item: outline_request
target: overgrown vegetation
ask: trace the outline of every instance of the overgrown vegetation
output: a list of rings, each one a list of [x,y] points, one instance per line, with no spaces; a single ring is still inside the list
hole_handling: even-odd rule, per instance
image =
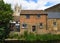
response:
[[[42,41],[55,40],[60,40],[60,35],[58,34],[59,35],[55,34],[41,34],[41,35],[30,33],[29,34],[26,32],[24,32],[24,35],[16,35],[18,34],[14,35],[16,34],[12,35],[14,36],[10,35],[9,39],[17,39],[21,40],[22,38],[22,40],[33,41],[38,40]]]
[[[19,33],[14,32],[12,33],[10,33],[8,38],[13,39],[20,39],[20,35],[17,34]]]

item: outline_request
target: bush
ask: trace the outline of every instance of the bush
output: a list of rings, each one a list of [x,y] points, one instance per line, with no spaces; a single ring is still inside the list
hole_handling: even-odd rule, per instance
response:
[[[24,33],[24,35],[20,35],[16,34],[10,35],[9,38],[16,39],[20,39],[29,41],[33,41],[38,40],[42,41],[55,40],[60,40],[60,35],[52,34],[39,34],[41,35],[37,34],[36,35],[32,33],[30,33],[28,34],[26,30]]]
[[[3,31],[5,31],[3,26],[2,28],[1,26],[0,31],[0,39],[6,38],[5,37],[5,32]]]
[[[8,38],[14,39],[18,39],[19,35],[16,33],[12,32],[10,33]]]
[[[45,41],[50,40],[60,40],[60,35],[52,34],[46,34],[42,35],[37,35],[37,40]]]
[[[25,31],[24,34],[25,40],[30,40],[31,41],[36,40],[36,35],[35,35],[32,33],[27,33],[27,31]]]

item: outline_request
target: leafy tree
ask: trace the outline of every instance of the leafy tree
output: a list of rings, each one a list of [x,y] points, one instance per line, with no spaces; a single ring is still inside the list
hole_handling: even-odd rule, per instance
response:
[[[4,36],[2,38],[7,36],[7,35],[9,32],[9,28],[8,24],[9,26],[9,21],[12,20],[13,16],[12,15],[13,12],[11,8],[11,5],[9,4],[4,3],[4,1],[2,0],[0,0],[0,36]]]

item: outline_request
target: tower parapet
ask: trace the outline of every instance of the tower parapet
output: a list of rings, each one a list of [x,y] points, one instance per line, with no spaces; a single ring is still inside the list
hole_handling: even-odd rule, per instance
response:
[[[20,16],[21,8],[22,7],[17,5],[19,4],[16,4],[15,7],[14,11],[13,16]]]

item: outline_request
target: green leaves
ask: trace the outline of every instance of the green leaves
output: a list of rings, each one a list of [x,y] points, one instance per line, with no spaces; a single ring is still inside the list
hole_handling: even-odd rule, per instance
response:
[[[8,25],[10,20],[12,20],[13,16],[12,17],[13,12],[11,8],[11,5],[10,4],[6,4],[2,1],[4,0],[1,0],[0,3],[0,34],[1,38],[6,37],[8,35],[9,31]],[[6,27],[4,28],[1,27]]]
[[[22,38],[22,40],[31,41],[37,41],[35,40],[43,41],[56,40],[60,40],[60,35],[58,34],[59,35],[55,34],[39,34],[29,33],[25,32],[24,35],[20,35],[12,33],[13,34],[10,34],[8,38],[11,39],[18,39],[18,37],[21,41]]]
[[[11,5],[10,4],[6,4],[2,1],[0,1],[0,21],[8,21],[12,19],[12,15],[13,11],[12,12]]]
[[[2,39],[4,35],[3,36],[4,32],[4,27],[0,28],[0,39]]]

